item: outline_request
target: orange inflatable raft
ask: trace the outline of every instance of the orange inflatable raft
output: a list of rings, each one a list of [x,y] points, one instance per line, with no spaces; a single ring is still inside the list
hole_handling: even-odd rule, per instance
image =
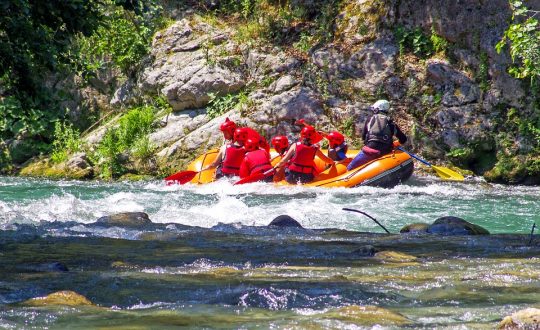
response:
[[[391,153],[383,156],[357,168],[347,172],[346,166],[358,152],[358,150],[349,150],[347,154],[349,158],[335,164],[326,170],[326,164],[316,157],[315,162],[319,174],[315,177],[314,181],[303,186],[326,187],[354,187],[364,185],[375,186],[389,188],[407,180],[412,175],[414,167],[412,158],[407,154],[399,150],[395,150]],[[187,170],[198,171],[204,166],[213,162],[218,153],[218,149],[213,149],[200,156],[189,165]],[[211,182],[215,180],[215,169],[199,172],[190,182],[194,184],[203,184]],[[272,164],[275,165],[281,158],[274,149],[271,149]],[[283,180],[275,183],[281,185],[288,185],[290,184]],[[327,150],[322,150],[325,154]]]

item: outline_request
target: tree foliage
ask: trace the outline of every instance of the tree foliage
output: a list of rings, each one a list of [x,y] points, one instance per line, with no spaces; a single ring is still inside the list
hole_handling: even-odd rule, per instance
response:
[[[105,65],[118,67],[128,75],[133,73],[139,61],[147,54],[152,35],[157,26],[154,18],[160,14],[160,7],[155,5],[155,1],[133,0],[55,0],[43,1],[21,0],[0,0],[0,85],[0,141],[25,140],[40,148],[28,148],[28,157],[42,151],[47,151],[50,145],[55,123],[65,116],[64,110],[58,106],[63,97],[46,84],[47,79],[52,74],[76,72],[88,76],[94,75],[97,70],[103,69]],[[20,154],[20,159],[24,161],[24,155]]]
[[[511,0],[510,3],[513,13],[512,19],[513,21],[505,32],[503,37],[496,47],[499,53],[508,43],[510,54],[515,65],[509,69],[509,73],[518,78],[529,78],[534,85],[540,76],[540,25],[537,18],[538,12],[529,9],[524,5],[523,1]]]

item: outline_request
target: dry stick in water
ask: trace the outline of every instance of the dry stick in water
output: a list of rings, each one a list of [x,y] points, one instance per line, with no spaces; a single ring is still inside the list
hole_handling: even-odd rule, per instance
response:
[[[371,219],[376,223],[388,233],[390,234],[390,232],[380,223],[374,218],[366,213],[362,211],[354,209],[347,208],[343,208],[343,210],[348,211],[350,211],[360,213],[370,218]]]

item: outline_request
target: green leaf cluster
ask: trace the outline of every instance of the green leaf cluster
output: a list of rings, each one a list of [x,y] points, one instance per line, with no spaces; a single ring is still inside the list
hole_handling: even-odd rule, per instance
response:
[[[512,60],[515,65],[509,68],[508,72],[517,78],[523,79],[528,78],[534,86],[540,75],[540,26],[538,20],[534,15],[534,12],[530,10],[524,5],[522,1],[511,0],[510,3],[513,10],[512,23],[505,32],[503,37],[496,46],[497,51],[500,52],[509,44],[509,49]]]
[[[421,28],[417,27],[413,29],[401,26],[399,26],[394,30],[394,35],[399,46],[399,50],[401,55],[405,54],[406,52],[410,52],[421,58],[426,58],[432,55],[436,50],[441,50],[445,49],[447,45],[444,42],[442,37],[429,37],[423,32]],[[437,49],[434,47],[433,38],[437,43]]]
[[[133,11],[129,11],[109,0],[104,2],[103,12],[108,13],[106,17],[90,37],[80,33],[76,35],[71,52],[71,64],[79,74],[86,78],[93,76],[99,70],[108,67],[116,67],[129,77],[135,73],[142,58],[148,54],[153,34],[163,23],[159,14],[161,7],[148,2],[150,6],[145,14],[138,14]]]

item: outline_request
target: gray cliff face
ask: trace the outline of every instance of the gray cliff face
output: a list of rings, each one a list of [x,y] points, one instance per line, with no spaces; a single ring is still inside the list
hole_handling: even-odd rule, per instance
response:
[[[218,126],[227,116],[243,125],[250,125],[268,138],[276,134],[285,134],[294,139],[300,129],[292,123],[301,118],[323,130],[342,129],[347,125],[349,138],[358,140],[364,118],[368,115],[367,107],[379,97],[391,100],[397,121],[411,137],[412,149],[422,149],[424,156],[443,159],[449,150],[473,145],[483,153],[495,154],[496,148],[493,137],[497,129],[495,118],[512,106],[526,113],[532,110],[532,101],[518,80],[511,77],[506,70],[511,61],[507,53],[498,54],[494,48],[507,26],[511,13],[507,0],[480,1],[476,0],[445,1],[427,0],[395,0],[383,3],[372,0],[345,1],[334,25],[336,43],[315,45],[303,56],[269,44],[240,43],[235,40],[236,28],[206,22],[194,14],[185,13],[171,26],[155,35],[150,56],[136,81],[129,80],[117,88],[108,106],[121,107],[133,103],[135,98],[147,95],[164,97],[173,108],[173,113],[161,119],[166,125],[156,130],[150,137],[159,150],[157,155],[163,160],[172,160],[181,166],[201,152],[222,143]],[[410,29],[421,28],[425,35],[435,34],[446,40],[449,45],[444,54],[435,54],[423,59],[400,52],[400,45],[394,33],[399,26]],[[212,119],[206,112],[212,97],[233,94],[246,90],[248,102]],[[91,134],[87,140],[96,142],[100,134]],[[301,1],[305,7],[311,4],[316,8],[316,1]]]

